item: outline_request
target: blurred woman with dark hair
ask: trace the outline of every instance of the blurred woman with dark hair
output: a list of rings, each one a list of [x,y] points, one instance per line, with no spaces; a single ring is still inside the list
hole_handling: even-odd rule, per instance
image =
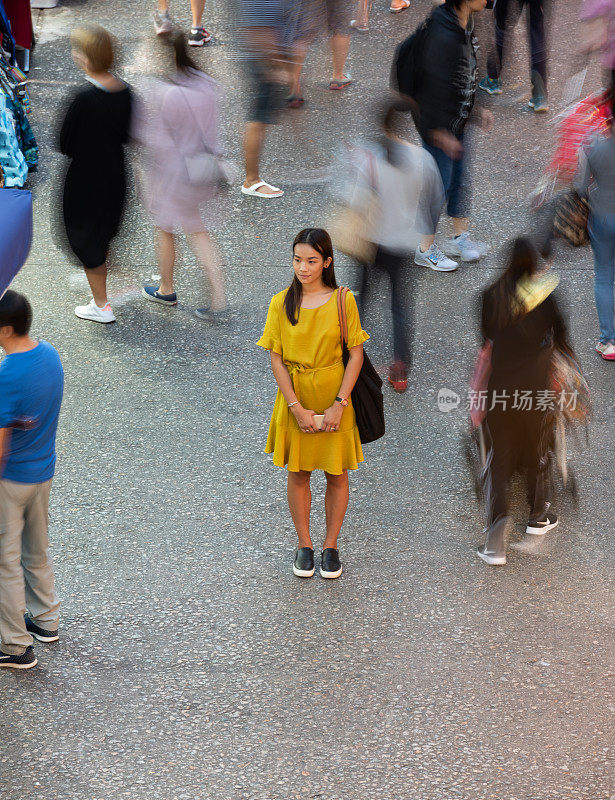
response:
[[[219,204],[212,202],[219,193],[221,184],[225,179],[219,128],[219,106],[221,88],[214,80],[200,70],[188,55],[185,35],[179,32],[172,39],[174,68],[168,80],[154,83],[146,95],[146,100],[137,110],[133,136],[144,148],[145,204],[154,221],[156,229],[160,282],[159,286],[145,286],[142,293],[147,300],[172,307],[178,303],[174,285],[174,270],[176,255],[174,232],[183,230],[198,258],[209,282],[211,298],[210,306],[195,310],[197,316],[211,322],[226,322],[228,314],[221,262],[217,247],[207,230],[219,220]]]
[[[491,372],[487,388],[486,425],[490,446],[487,458],[487,499],[488,513],[486,542],[478,551],[479,557],[492,566],[506,564],[506,535],[509,522],[507,499],[508,482],[518,465],[525,470],[530,515],[526,530],[527,534],[542,535],[558,525],[557,516],[549,509],[550,475],[550,452],[553,435],[554,417],[548,401],[554,348],[572,354],[565,322],[554,294],[558,279],[553,274],[539,270],[538,254],[528,239],[518,238],[512,242],[504,273],[482,294],[481,329],[483,340],[491,343]]]
[[[343,361],[337,302],[338,288],[334,272],[333,249],[329,234],[323,229],[314,228],[301,231],[293,242],[293,280],[289,288],[277,293],[271,301],[263,334],[257,344],[270,352],[272,369],[278,388],[265,452],[273,454],[273,463],[288,470],[288,503],[299,540],[292,571],[299,577],[311,577],[314,573],[314,552],[310,532],[311,491],[310,482],[312,470],[324,470],[327,483],[325,498],[326,536],[321,557],[320,575],[325,578],[337,578],[342,572],[337,546],[337,540],[346,512],[349,496],[348,469],[356,469],[363,456],[351,395],[363,363],[363,343],[369,336],[362,330],[355,299],[351,293],[346,294],[345,303],[347,319],[349,359],[345,368]]]

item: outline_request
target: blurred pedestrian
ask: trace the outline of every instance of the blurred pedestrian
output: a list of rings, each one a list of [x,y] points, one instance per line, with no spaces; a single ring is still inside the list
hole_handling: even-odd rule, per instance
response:
[[[155,222],[160,280],[160,285],[148,285],[143,288],[144,298],[166,306],[178,304],[174,284],[174,269],[176,257],[175,232],[180,229],[186,234],[208,279],[211,297],[210,306],[197,309],[196,315],[211,322],[226,322],[228,313],[221,262],[218,249],[207,229],[214,223],[220,212],[215,198],[219,195],[224,167],[220,137],[219,106],[222,87],[200,70],[188,55],[185,34],[178,32],[172,39],[173,57],[172,73],[167,80],[150,85],[144,105],[139,105],[132,134],[136,140],[144,145],[144,190],[145,204]]]
[[[64,183],[62,202],[64,224],[69,244],[75,254],[83,264],[93,297],[88,305],[76,307],[75,313],[80,318],[102,323],[114,322],[115,318],[107,296],[107,256],[110,243],[120,227],[126,192],[124,146],[128,138],[132,103],[131,91],[128,85],[110,72],[114,61],[114,46],[110,34],[100,26],[91,25],[74,30],[70,36],[74,61],[84,72],[89,85],[79,90],[67,109],[60,131],[60,151],[71,159]]]
[[[199,47],[211,42],[211,35],[203,26],[203,17],[205,4],[205,0],[190,0],[190,4],[192,17],[192,26],[189,33],[188,42],[189,45]],[[158,0],[158,9],[154,16],[155,29],[157,34],[162,35],[170,34],[173,29],[173,22],[169,13],[169,0]]]
[[[345,89],[352,83],[352,79],[344,72],[350,46],[352,7],[350,0],[305,0],[305,11],[303,21],[303,29],[296,42],[291,70],[290,101],[303,101],[301,86],[301,74],[308,49],[321,31],[326,30],[329,36],[332,58],[332,74],[328,89],[335,91]]]
[[[547,75],[548,53],[546,31],[546,20],[548,0],[495,0],[493,7],[495,34],[495,47],[488,58],[487,67],[487,76],[478,84],[481,89],[492,95],[502,93],[501,73],[504,61],[506,41],[510,28],[515,26],[525,7],[527,7],[528,21],[528,32],[531,57],[531,70],[532,96],[527,105],[535,112],[545,112],[549,110],[547,95]]]
[[[493,117],[489,111],[474,107],[477,84],[477,42],[473,33],[474,27],[473,14],[485,8],[486,0],[446,0],[445,4],[435,7],[412,41],[410,53],[396,63],[399,92],[410,96],[415,105],[415,121],[425,147],[434,158],[441,174],[447,201],[447,212],[453,221],[454,236],[445,243],[444,249],[448,255],[466,262],[478,260],[487,248],[472,240],[469,235],[470,177],[466,126],[471,119],[487,130],[492,126]],[[435,236],[424,236],[415,254],[415,263],[442,271],[443,253],[435,244]]]
[[[608,82],[611,89],[615,94],[615,0],[583,0],[581,19],[583,23],[583,50],[588,53],[598,49],[603,51],[603,65],[609,76]]]
[[[58,352],[47,342],[30,338],[32,311],[27,298],[9,289],[0,300],[0,347],[7,353],[0,367],[0,666],[26,670],[38,664],[32,647],[33,637],[43,642],[58,641],[59,601],[55,592],[53,568],[48,549],[48,511],[50,491],[56,463],[55,441],[63,390],[63,371]]]
[[[614,122],[612,118],[611,123],[611,133],[607,136],[596,136],[581,150],[579,160],[579,169],[574,182],[574,188],[581,197],[587,197],[590,209],[589,232],[594,259],[595,283],[595,299],[600,331],[600,338],[594,349],[606,360],[615,361],[615,314],[614,301],[615,279],[615,137]]]
[[[408,375],[411,366],[415,293],[413,270],[409,263],[409,257],[414,255],[421,235],[431,235],[435,232],[444,202],[444,192],[441,178],[435,161],[425,149],[412,144],[400,136],[400,112],[408,112],[405,104],[386,104],[380,120],[382,133],[380,141],[373,147],[356,147],[351,150],[352,170],[350,180],[338,182],[348,187],[346,202],[360,212],[366,199],[375,195],[377,212],[368,236],[377,247],[371,264],[363,264],[361,289],[359,297],[361,314],[366,312],[373,282],[378,273],[386,274],[391,284],[391,308],[393,324],[393,361],[389,369],[388,381],[396,391],[403,392],[407,389]],[[456,269],[457,263],[443,256],[440,263],[441,268]],[[366,219],[365,228],[371,224]]]
[[[363,343],[369,336],[362,330],[355,299],[349,292],[346,296],[349,360],[344,368],[336,299],[338,288],[334,272],[333,251],[330,236],[324,229],[305,229],[296,236],[293,245],[294,278],[289,288],[275,295],[270,304],[264,331],[258,345],[270,351],[272,369],[278,388],[265,452],[273,454],[273,463],[288,470],[288,503],[299,541],[293,566],[294,575],[310,578],[314,573],[314,550],[310,534],[311,474],[314,469],[324,470],[327,483],[325,498],[326,535],[321,556],[320,575],[325,578],[338,578],[342,572],[337,541],[347,508],[349,496],[348,469],[356,469],[363,456],[351,395],[363,363]]]
[[[279,111],[283,106],[288,84],[288,44],[286,40],[287,10],[285,0],[238,0],[239,8],[238,26],[240,34],[240,43],[250,83],[248,91],[250,103],[244,137],[244,149],[246,176],[240,191],[246,195],[267,199],[282,197],[284,192],[261,178],[260,169],[260,160],[268,126],[275,122]]]
[[[519,465],[525,472],[530,515],[526,528],[526,534],[543,535],[557,526],[558,518],[550,507],[551,491],[550,452],[552,448],[554,422],[553,399],[549,400],[553,354],[556,349],[572,354],[565,322],[554,293],[558,281],[552,274],[539,272],[538,254],[528,239],[518,238],[512,242],[503,274],[482,293],[481,332],[484,342],[491,342],[491,372],[487,386],[486,425],[490,447],[487,457],[487,527],[485,544],[478,549],[478,556],[490,565],[506,564],[506,538],[509,525],[507,496],[508,482]]]
[[[350,21],[350,27],[360,32],[365,32],[369,31],[369,16],[372,4],[371,0],[357,0],[355,12],[355,18]]]

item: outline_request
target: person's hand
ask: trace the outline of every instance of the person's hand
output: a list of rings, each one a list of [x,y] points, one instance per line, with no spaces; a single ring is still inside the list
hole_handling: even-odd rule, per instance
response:
[[[322,430],[325,432],[332,432],[338,430],[342,417],[344,408],[339,402],[335,402],[332,406],[325,410]]]
[[[489,110],[484,108],[480,110],[479,124],[482,130],[487,132],[491,130],[493,126],[494,120],[493,113]]]
[[[462,157],[463,149],[463,145],[453,134],[443,129],[437,129],[432,132],[431,139],[434,146],[440,149],[450,158],[457,160]]]
[[[301,431],[305,433],[310,433],[318,431],[313,419],[315,412],[311,410],[304,409],[299,403],[291,408],[291,410],[298,424]]]

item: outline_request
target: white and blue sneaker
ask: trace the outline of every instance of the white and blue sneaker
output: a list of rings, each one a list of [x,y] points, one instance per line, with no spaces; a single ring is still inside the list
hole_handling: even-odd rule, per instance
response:
[[[447,272],[456,270],[458,267],[458,263],[449,258],[433,243],[426,251],[422,251],[418,245],[415,254],[414,263],[421,266],[425,266],[429,267],[435,271]]]
[[[469,236],[468,231],[445,241],[444,249],[450,256],[458,257],[464,262],[474,262],[479,260],[488,250],[488,246],[482,243],[472,241]]]

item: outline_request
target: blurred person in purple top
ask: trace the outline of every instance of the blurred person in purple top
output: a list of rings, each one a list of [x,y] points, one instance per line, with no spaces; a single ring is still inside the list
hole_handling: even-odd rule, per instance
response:
[[[221,189],[217,173],[196,182],[190,172],[192,159],[211,158],[212,165],[223,163],[219,127],[219,105],[222,87],[200,70],[188,56],[185,35],[179,31],[172,41],[174,66],[171,77],[165,81],[156,81],[148,86],[143,102],[138,104],[132,133],[135,140],[144,146],[144,202],[155,223],[160,279],[159,286],[145,286],[142,293],[146,299],[166,306],[177,305],[177,296],[174,286],[174,269],[176,257],[175,232],[183,229],[200,261],[209,283],[211,299],[210,306],[197,309],[196,315],[211,322],[225,322],[227,315],[227,304],[220,255],[208,229],[220,221],[220,204],[215,201]]]
[[[48,551],[48,504],[56,461],[55,440],[63,392],[64,374],[58,353],[49,343],[32,339],[29,334],[32,320],[32,310],[27,298],[9,289],[0,300],[0,347],[7,353],[0,366],[0,667],[27,669],[38,664],[32,647],[33,636],[40,641],[49,642],[58,640],[59,602],[55,592],[52,563]]]

